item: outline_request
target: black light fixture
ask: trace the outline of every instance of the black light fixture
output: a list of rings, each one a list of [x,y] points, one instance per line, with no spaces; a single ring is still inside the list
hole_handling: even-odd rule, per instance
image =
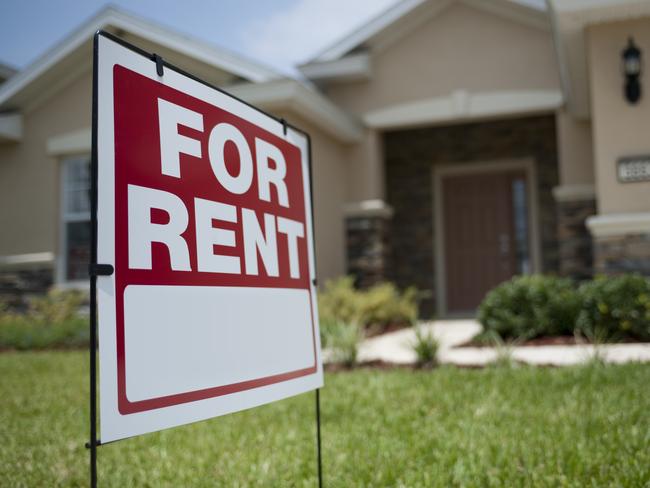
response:
[[[625,79],[624,93],[627,101],[631,104],[635,104],[640,100],[642,92],[641,89],[640,78],[642,71],[642,55],[641,51],[636,45],[633,38],[630,36],[627,47],[622,52],[622,68]]]

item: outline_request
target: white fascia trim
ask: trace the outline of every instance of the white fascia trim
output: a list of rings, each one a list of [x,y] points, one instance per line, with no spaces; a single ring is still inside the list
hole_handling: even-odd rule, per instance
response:
[[[561,34],[559,23],[555,10],[554,4],[549,0],[545,0],[547,5],[549,16],[553,42],[557,60],[561,86],[567,106],[573,113],[572,106],[573,102],[572,93],[572,88],[567,57],[566,48],[564,44],[564,40]]]
[[[110,7],[110,22],[105,23],[114,26],[176,51],[187,56],[237,75],[254,82],[261,82],[280,77],[280,74],[270,68],[266,67],[214,46],[178,33],[155,24],[114,9]]]
[[[430,0],[403,0],[380,14],[347,36],[338,41],[316,55],[310,62],[318,62],[329,61],[337,59],[381,31],[418,6]]]
[[[21,113],[6,113],[4,114],[0,114],[0,141],[6,141],[17,142],[22,139],[23,131],[23,118]]]
[[[492,0],[488,1],[482,0],[462,0],[462,2],[474,8],[479,9],[534,28],[547,31],[550,27],[549,19],[545,9],[518,3],[513,0]]]
[[[31,253],[15,255],[10,255],[0,256],[0,269],[15,268],[26,268],[38,266],[40,265],[53,266],[55,258],[53,252],[41,252],[39,253]]]
[[[587,226],[594,237],[598,237],[619,236],[629,234],[650,234],[650,213],[630,213],[626,214],[600,215],[589,217],[586,221]]]
[[[55,157],[60,156],[85,152],[90,152],[92,140],[92,132],[90,128],[87,128],[76,131],[52,137],[48,139],[46,144],[47,150],[47,154]]]
[[[594,184],[574,184],[570,185],[561,185],[553,188],[552,191],[554,197],[557,202],[586,201],[595,199],[596,193]]]
[[[98,30],[111,26],[124,30],[181,53],[255,82],[265,81],[279,77],[278,73],[270,69],[266,68],[204,43],[183,36],[151,23],[124,13],[111,7],[107,7],[85,24],[74,31],[62,41],[50,49],[29,66],[12,77],[0,87],[0,106],[26,86],[90,39]]]
[[[365,124],[372,128],[381,129],[388,129],[432,123],[444,123],[519,114],[534,113],[557,110],[563,103],[562,93],[554,90],[548,91],[503,91],[479,93],[471,93],[459,90],[446,97],[440,97],[403,103],[366,113],[363,117]]]
[[[370,200],[366,200],[347,204],[344,207],[344,216],[354,218],[367,217],[373,217],[390,218],[393,214],[393,208],[384,201],[380,199],[374,199]]]
[[[587,22],[600,22],[612,20],[620,20],[625,18],[636,17],[646,15],[650,6],[646,0],[552,0],[558,12],[577,13],[579,12]]]
[[[326,132],[342,142],[349,143],[361,141],[363,130],[360,124],[347,115],[318,92],[295,80],[289,79],[283,79],[261,84],[248,84],[229,87],[229,92],[251,104],[261,106],[267,110],[274,111],[289,109],[320,127]]]
[[[299,70],[309,79],[317,81],[324,81],[336,79],[340,81],[369,80],[371,76],[370,56],[366,53],[352,55],[346,56],[337,60],[311,63],[300,66]]]

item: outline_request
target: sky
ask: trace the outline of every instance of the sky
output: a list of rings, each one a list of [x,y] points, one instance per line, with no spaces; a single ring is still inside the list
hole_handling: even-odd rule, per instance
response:
[[[288,74],[295,74],[293,66],[306,60],[400,0],[123,0],[0,0],[0,62],[19,69],[23,68],[108,4],[191,36],[238,53]],[[541,6],[544,0],[516,0]]]

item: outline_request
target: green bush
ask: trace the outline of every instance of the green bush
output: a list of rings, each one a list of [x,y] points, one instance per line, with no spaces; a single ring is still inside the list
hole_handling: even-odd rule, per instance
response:
[[[333,323],[338,322],[359,324],[364,330],[373,329],[381,331],[392,325],[408,326],[413,324],[417,318],[417,292],[413,287],[401,292],[391,283],[384,283],[376,285],[366,290],[359,290],[354,287],[354,281],[352,277],[344,277],[334,280],[328,281],[318,298],[319,312],[321,323]]]
[[[20,313],[12,311],[4,304],[0,304],[0,349],[15,349],[19,350],[61,347],[79,347],[88,344],[89,331],[88,318],[80,315],[79,310],[84,298],[80,292],[72,291],[51,291],[45,296],[32,299],[26,312]]]
[[[516,276],[488,293],[479,308],[478,318],[484,328],[484,337],[490,337],[494,332],[504,339],[509,338],[529,339],[547,335],[563,335],[572,334],[580,308],[580,298],[571,280],[550,276],[536,275]]]
[[[597,330],[606,335],[608,339],[631,338],[643,341],[650,341],[650,279],[637,274],[628,274],[615,277],[599,277],[592,281],[582,284],[579,289],[579,295],[582,303],[582,307],[577,320],[577,329],[587,335]]]
[[[339,321],[326,321],[321,323],[321,338],[322,346],[328,349],[330,353],[329,360],[334,363],[352,367],[357,363],[358,349],[359,344],[363,337],[362,331],[357,323],[347,323]]]

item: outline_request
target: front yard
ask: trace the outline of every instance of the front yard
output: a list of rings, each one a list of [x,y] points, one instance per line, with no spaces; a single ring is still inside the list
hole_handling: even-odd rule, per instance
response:
[[[382,486],[428,487],[433,486],[649,486],[650,472],[650,365],[593,365],[563,368],[488,368],[477,370],[443,367],[430,371],[361,369],[327,374],[322,397],[323,458],[325,487]],[[99,447],[100,486],[316,486],[314,430],[314,395],[309,394],[257,409]],[[87,486],[87,453],[82,444],[87,440],[87,353],[78,352],[0,353],[0,470],[3,486]]]

